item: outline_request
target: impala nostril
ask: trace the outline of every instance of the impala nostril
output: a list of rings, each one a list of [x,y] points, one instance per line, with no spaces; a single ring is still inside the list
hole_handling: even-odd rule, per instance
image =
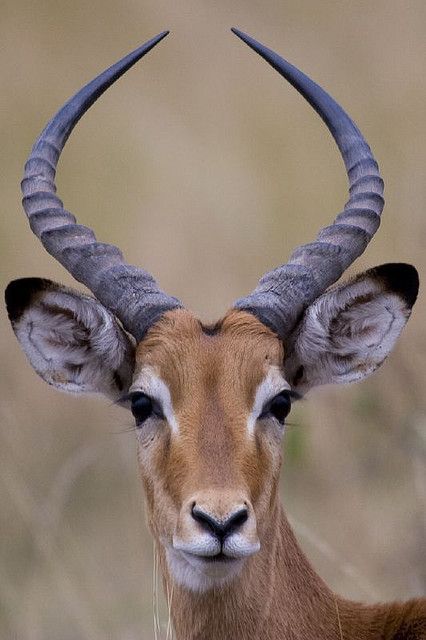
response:
[[[191,509],[191,514],[194,520],[195,520],[200,524],[202,528],[217,535],[222,528],[221,523],[214,518],[194,503]]]
[[[248,519],[248,512],[247,508],[243,508],[229,518],[227,524],[228,528],[237,529],[241,527]]]

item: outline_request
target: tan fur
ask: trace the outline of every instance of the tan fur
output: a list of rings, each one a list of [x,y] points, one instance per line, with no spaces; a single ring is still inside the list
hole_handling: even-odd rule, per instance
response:
[[[425,601],[369,607],[338,599],[316,574],[300,549],[279,502],[278,483],[281,460],[279,439],[272,428],[257,428],[252,438],[247,431],[247,416],[252,408],[257,387],[272,366],[282,370],[283,348],[276,336],[250,314],[233,311],[224,318],[212,336],[205,333],[200,323],[186,310],[168,312],[137,348],[135,381],[143,367],[151,366],[169,388],[179,430],[176,435],[166,426],[144,433],[141,428],[139,453],[140,467],[147,497],[149,521],[159,549],[161,568],[167,592],[173,591],[172,614],[177,640],[317,640],[416,640],[426,638]],[[242,572],[225,586],[198,593],[176,584],[169,570],[165,548],[172,543],[173,533],[195,525],[182,516],[194,495],[207,503],[210,511],[222,518],[237,500],[246,500],[252,510],[250,535],[256,530],[261,543],[260,551],[246,560]]]

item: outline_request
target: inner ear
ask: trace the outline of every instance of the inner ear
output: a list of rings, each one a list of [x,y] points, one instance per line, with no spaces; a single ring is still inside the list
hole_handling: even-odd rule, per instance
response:
[[[350,382],[362,379],[375,371],[391,351],[409,317],[418,292],[418,275],[414,267],[404,264],[386,264],[364,272],[348,282],[325,293],[308,308],[290,340],[285,366],[286,376],[293,387],[303,392],[319,384]]]
[[[125,333],[112,314],[93,298],[48,280],[36,278],[25,278],[10,283],[6,290],[6,301],[8,312],[15,334],[34,369],[48,383],[60,389],[71,392],[101,392],[114,400],[129,388],[134,366],[134,347],[132,339]]]

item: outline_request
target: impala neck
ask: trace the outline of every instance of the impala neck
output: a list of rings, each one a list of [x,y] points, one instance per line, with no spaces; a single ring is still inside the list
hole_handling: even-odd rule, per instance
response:
[[[407,602],[367,606],[344,600],[337,597],[314,571],[298,544],[281,506],[278,502],[271,515],[271,524],[264,534],[262,549],[250,561],[239,578],[233,581],[228,588],[199,594],[190,591],[174,583],[168,571],[163,550],[159,544],[160,562],[166,593],[171,594],[170,605],[176,640],[312,640],[318,638],[325,640],[398,640],[409,636],[402,635],[409,628],[422,628],[421,634],[409,637],[424,638],[422,634],[426,629],[424,602],[420,599]]]
[[[242,640],[254,640],[259,638],[263,640],[310,639],[317,637],[314,632],[322,630],[322,638],[341,640],[335,599],[332,593],[311,567],[298,545],[280,504],[275,507],[275,517],[271,517],[269,530],[265,531],[261,551],[252,558],[239,578],[227,588],[200,594],[189,591],[173,583],[162,556],[160,561],[168,593],[173,593],[171,609],[177,640],[228,640],[233,637]]]

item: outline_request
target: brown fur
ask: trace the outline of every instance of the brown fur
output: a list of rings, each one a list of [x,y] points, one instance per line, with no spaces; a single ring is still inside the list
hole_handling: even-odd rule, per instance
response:
[[[256,427],[255,438],[248,437],[246,423],[258,386],[270,366],[282,368],[284,348],[276,336],[249,313],[232,311],[214,330],[207,333],[189,312],[180,310],[168,313],[150,332],[137,349],[136,371],[147,365],[153,367],[170,389],[173,407],[179,424],[179,436],[172,436],[168,427],[140,437],[140,466],[148,500],[149,520],[159,549],[162,572],[168,593],[173,592],[171,609],[177,640],[255,640],[316,640],[418,640],[426,638],[425,602],[420,600],[402,604],[365,606],[338,599],[314,571],[299,547],[279,502],[278,481],[281,459],[279,439],[273,431]],[[201,593],[197,593],[175,584],[166,560],[164,542],[170,543],[175,529],[181,527],[180,513],[194,492],[200,493],[213,511],[222,515],[236,496],[246,497],[253,507],[262,550],[247,560],[241,573],[228,585]]]

